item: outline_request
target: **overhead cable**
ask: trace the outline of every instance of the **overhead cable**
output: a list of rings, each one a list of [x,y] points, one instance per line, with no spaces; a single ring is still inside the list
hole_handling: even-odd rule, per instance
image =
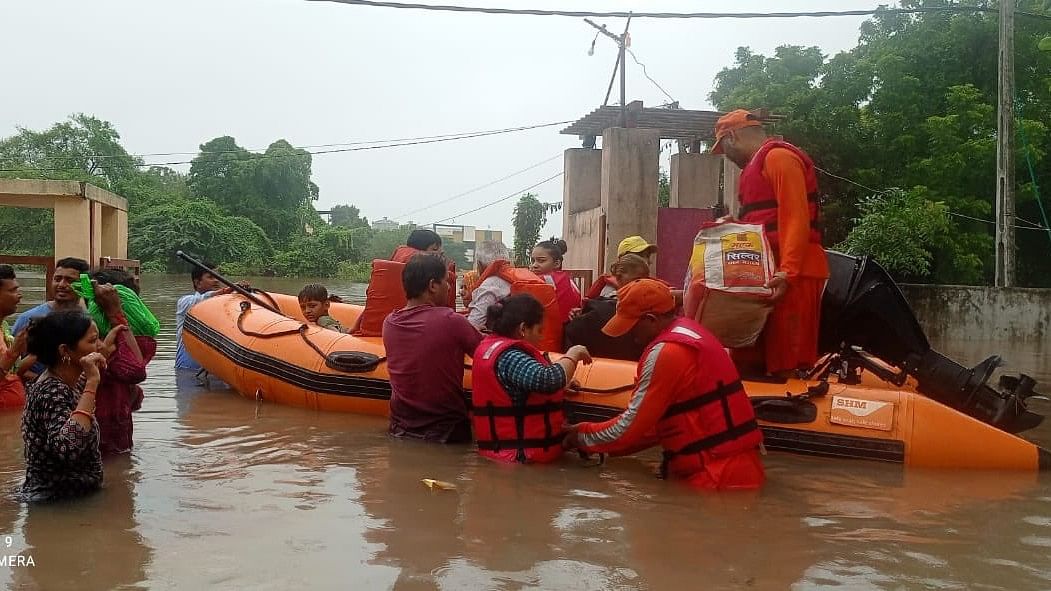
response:
[[[495,200],[482,205],[473,209],[466,211],[424,224],[423,227],[429,226],[440,223],[479,211],[498,204],[519,195],[553,180],[563,175],[565,171],[560,171],[559,173],[540,181],[528,187],[515,191]]]
[[[450,197],[400,215],[393,218],[395,220],[404,218],[409,216],[455,200],[470,194],[489,187],[552,161],[564,157],[561,153],[553,156],[542,161],[494,180],[457,194]]]
[[[377,140],[363,140],[323,144],[315,144],[292,146],[297,149],[323,148],[383,144],[398,142],[438,139],[458,139],[463,136],[485,135],[539,128],[565,124],[573,121],[563,121],[536,125],[445,134],[426,136],[397,138]],[[93,160],[111,158],[159,156],[171,156],[209,154],[243,153],[243,151],[256,152],[265,151],[268,147],[246,148],[235,150],[216,150],[185,152],[174,152],[142,153],[122,155],[106,154],[95,154],[77,157],[89,158]],[[44,159],[67,159],[71,157],[51,156]]]
[[[998,14],[998,8],[954,6],[868,9],[836,11],[782,12],[677,12],[591,11],[499,8],[487,7],[390,2],[377,0],[307,0],[317,2],[331,2],[350,5],[399,9],[503,15],[553,16],[570,17],[617,18],[694,19],[753,19],[776,18],[808,18],[862,16],[870,16],[878,14],[964,13],[981,13]],[[1019,11],[1015,15],[1051,21],[1051,15]]]
[[[671,101],[671,103],[677,103],[676,99],[669,94],[660,84],[649,75],[646,65],[641,62],[630,48],[625,48],[625,51],[630,55],[637,65],[641,67],[643,75]]]
[[[828,176],[847,182],[874,194],[889,194],[889,190],[881,190],[870,187],[848,178],[834,174],[815,165],[816,170]],[[1016,220],[1030,225],[1026,226],[1020,225],[1013,225],[1017,229],[1047,231],[1048,228],[1031,221],[1015,216]],[[971,216],[951,211],[947,211],[948,215],[964,219],[995,225],[996,221]]]
[[[306,155],[317,155],[382,149],[435,143],[475,138],[567,124],[573,121],[569,120],[535,125],[441,137],[383,144],[312,151],[304,150],[298,153],[272,154],[250,153],[250,157],[236,160],[236,162],[242,162],[277,158],[302,157]],[[82,167],[41,167],[27,166],[20,168],[1,168],[0,172],[21,172],[29,170],[38,171],[81,171]],[[133,164],[137,167],[147,167],[192,164],[195,160],[157,162]],[[108,170],[117,168],[109,166],[97,166],[95,170]],[[230,151],[219,151],[215,154],[225,153]]]

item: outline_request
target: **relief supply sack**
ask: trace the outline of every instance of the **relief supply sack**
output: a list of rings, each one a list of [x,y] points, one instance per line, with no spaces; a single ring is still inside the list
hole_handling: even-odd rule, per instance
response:
[[[685,280],[684,308],[686,316],[693,318],[714,334],[726,348],[739,348],[753,345],[762,331],[772,306],[769,301],[773,292],[765,286],[774,273],[774,263],[769,244],[762,226],[731,221],[705,223],[695,237],[693,249]]]
[[[131,289],[123,285],[113,285],[120,299],[122,311],[128,323],[129,328],[134,336],[144,336],[154,338],[158,335],[160,326],[159,321],[144,303],[138,294]],[[90,277],[86,274],[81,274],[79,281],[72,284],[73,289],[85,302],[88,313],[95,322],[100,334],[100,338],[104,338],[111,328],[105,315],[95,300],[94,290]]]

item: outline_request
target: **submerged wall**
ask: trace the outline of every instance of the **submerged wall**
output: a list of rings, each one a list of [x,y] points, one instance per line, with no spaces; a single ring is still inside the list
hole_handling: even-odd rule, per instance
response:
[[[930,285],[901,285],[902,290],[931,340],[1003,340],[1037,342],[1045,342],[1051,339],[1051,289],[1033,289]]]
[[[1031,289],[930,285],[902,285],[901,289],[915,312],[933,347],[966,365],[974,365],[990,355],[1002,355],[1007,370],[1026,372],[1042,382],[1040,392],[1051,393],[1051,289]]]

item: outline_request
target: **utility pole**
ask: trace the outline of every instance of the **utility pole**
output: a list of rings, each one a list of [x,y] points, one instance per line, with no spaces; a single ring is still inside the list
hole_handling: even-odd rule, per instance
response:
[[[1015,0],[1001,0],[999,15],[999,58],[996,199],[995,207],[996,219],[996,255],[995,284],[999,287],[1013,287],[1015,283],[1016,260],[1015,231],[1014,160],[1013,156],[1014,136],[1014,22]]]
[[[619,49],[617,61],[614,66],[614,76],[616,76],[619,67],[620,105],[620,120],[619,125],[622,127],[626,126],[627,117],[626,108],[626,48],[630,44],[628,32],[630,26],[631,18],[630,13],[626,22],[624,32],[619,36],[610,32],[605,25],[599,25],[589,19],[585,18],[584,21],[618,44]],[[610,93],[612,89],[613,79],[611,78],[609,87],[606,95],[606,99],[603,104],[605,106],[608,102]]]

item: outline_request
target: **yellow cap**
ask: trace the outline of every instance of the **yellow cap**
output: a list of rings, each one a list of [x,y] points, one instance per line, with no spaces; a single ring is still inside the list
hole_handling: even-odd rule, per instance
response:
[[[643,256],[647,256],[657,251],[657,246],[649,243],[640,236],[630,236],[622,240],[619,244],[617,252],[618,257],[628,253],[639,254]]]

